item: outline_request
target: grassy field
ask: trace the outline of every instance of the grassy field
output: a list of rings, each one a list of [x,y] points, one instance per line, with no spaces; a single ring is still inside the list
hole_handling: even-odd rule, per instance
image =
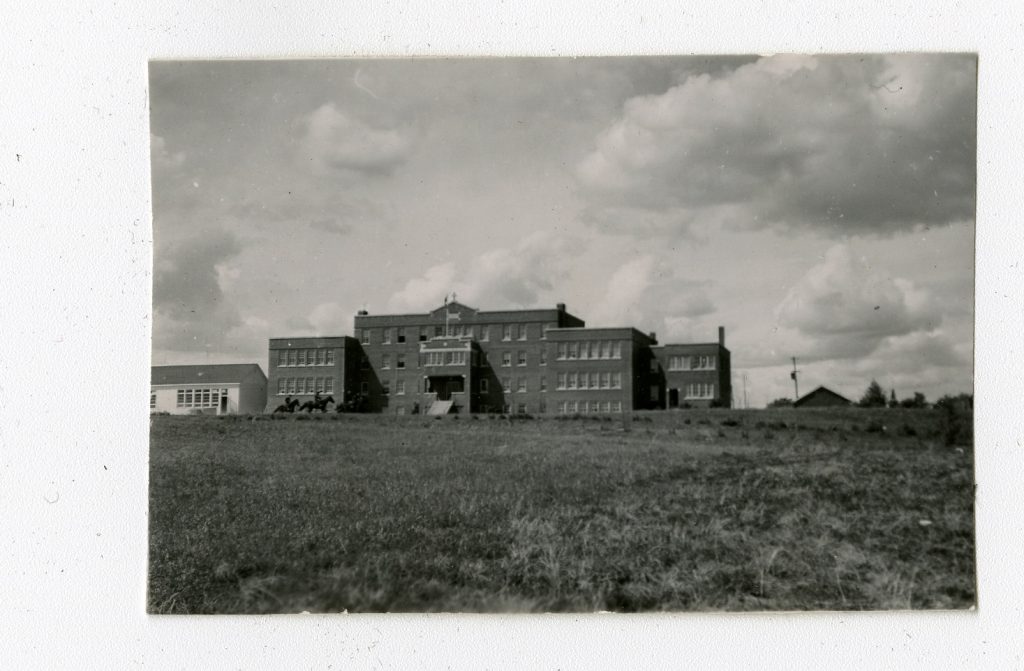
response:
[[[367,611],[598,611],[961,608],[974,604],[973,453],[969,431],[934,410],[779,410],[689,410],[637,415],[626,427],[620,418],[534,419],[391,417],[334,414],[310,417],[153,417],[151,430],[149,611],[157,613],[229,613]]]

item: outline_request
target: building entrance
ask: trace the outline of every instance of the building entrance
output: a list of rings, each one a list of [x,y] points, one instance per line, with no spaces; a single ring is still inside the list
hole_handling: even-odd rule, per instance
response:
[[[428,376],[429,387],[429,391],[435,393],[437,400],[447,401],[451,399],[453,393],[460,393],[464,391],[465,384],[463,376],[459,375],[452,375],[448,376]]]

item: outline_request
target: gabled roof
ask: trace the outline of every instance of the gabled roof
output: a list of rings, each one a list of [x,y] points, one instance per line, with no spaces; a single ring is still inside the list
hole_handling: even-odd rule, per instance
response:
[[[823,386],[819,386],[819,387],[806,394],[794,402],[794,406],[798,406],[810,399],[817,396],[822,396],[832,398],[838,401],[848,404],[852,403],[850,400],[835,392]]]
[[[151,385],[222,383],[238,383],[246,381],[254,376],[258,376],[265,381],[266,377],[257,363],[242,364],[194,365],[156,366],[151,367]]]
[[[460,315],[464,313],[471,315],[475,315],[480,310],[465,305],[456,301],[450,301],[428,313],[433,317],[443,318],[447,315]]]

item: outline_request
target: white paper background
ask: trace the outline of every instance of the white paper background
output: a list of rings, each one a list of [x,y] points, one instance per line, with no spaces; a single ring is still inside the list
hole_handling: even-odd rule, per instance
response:
[[[258,8],[250,3],[2,3],[0,13],[0,514],[0,659],[6,668],[400,667],[533,668],[620,667],[1023,668],[1021,572],[1024,567],[1021,425],[1021,203],[1022,109],[1019,46],[1024,14],[1017,3],[920,2],[914,11],[884,3],[803,2],[653,3],[570,3],[556,9],[543,2],[385,4],[373,7],[281,2]],[[977,314],[977,456],[980,607],[976,613],[497,617],[405,616],[148,617],[145,608],[147,469],[151,256],[147,88],[148,58],[385,55],[527,55],[913,51],[980,51]]]

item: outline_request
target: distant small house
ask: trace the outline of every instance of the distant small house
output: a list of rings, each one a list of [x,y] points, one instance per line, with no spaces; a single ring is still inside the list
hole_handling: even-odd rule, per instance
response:
[[[266,403],[267,379],[259,364],[245,364],[154,366],[151,370],[150,412],[167,412],[173,414],[212,414],[257,413],[262,412]]]
[[[847,406],[851,405],[851,401],[837,393],[823,386],[820,386],[794,402],[794,407],[826,407]]]

